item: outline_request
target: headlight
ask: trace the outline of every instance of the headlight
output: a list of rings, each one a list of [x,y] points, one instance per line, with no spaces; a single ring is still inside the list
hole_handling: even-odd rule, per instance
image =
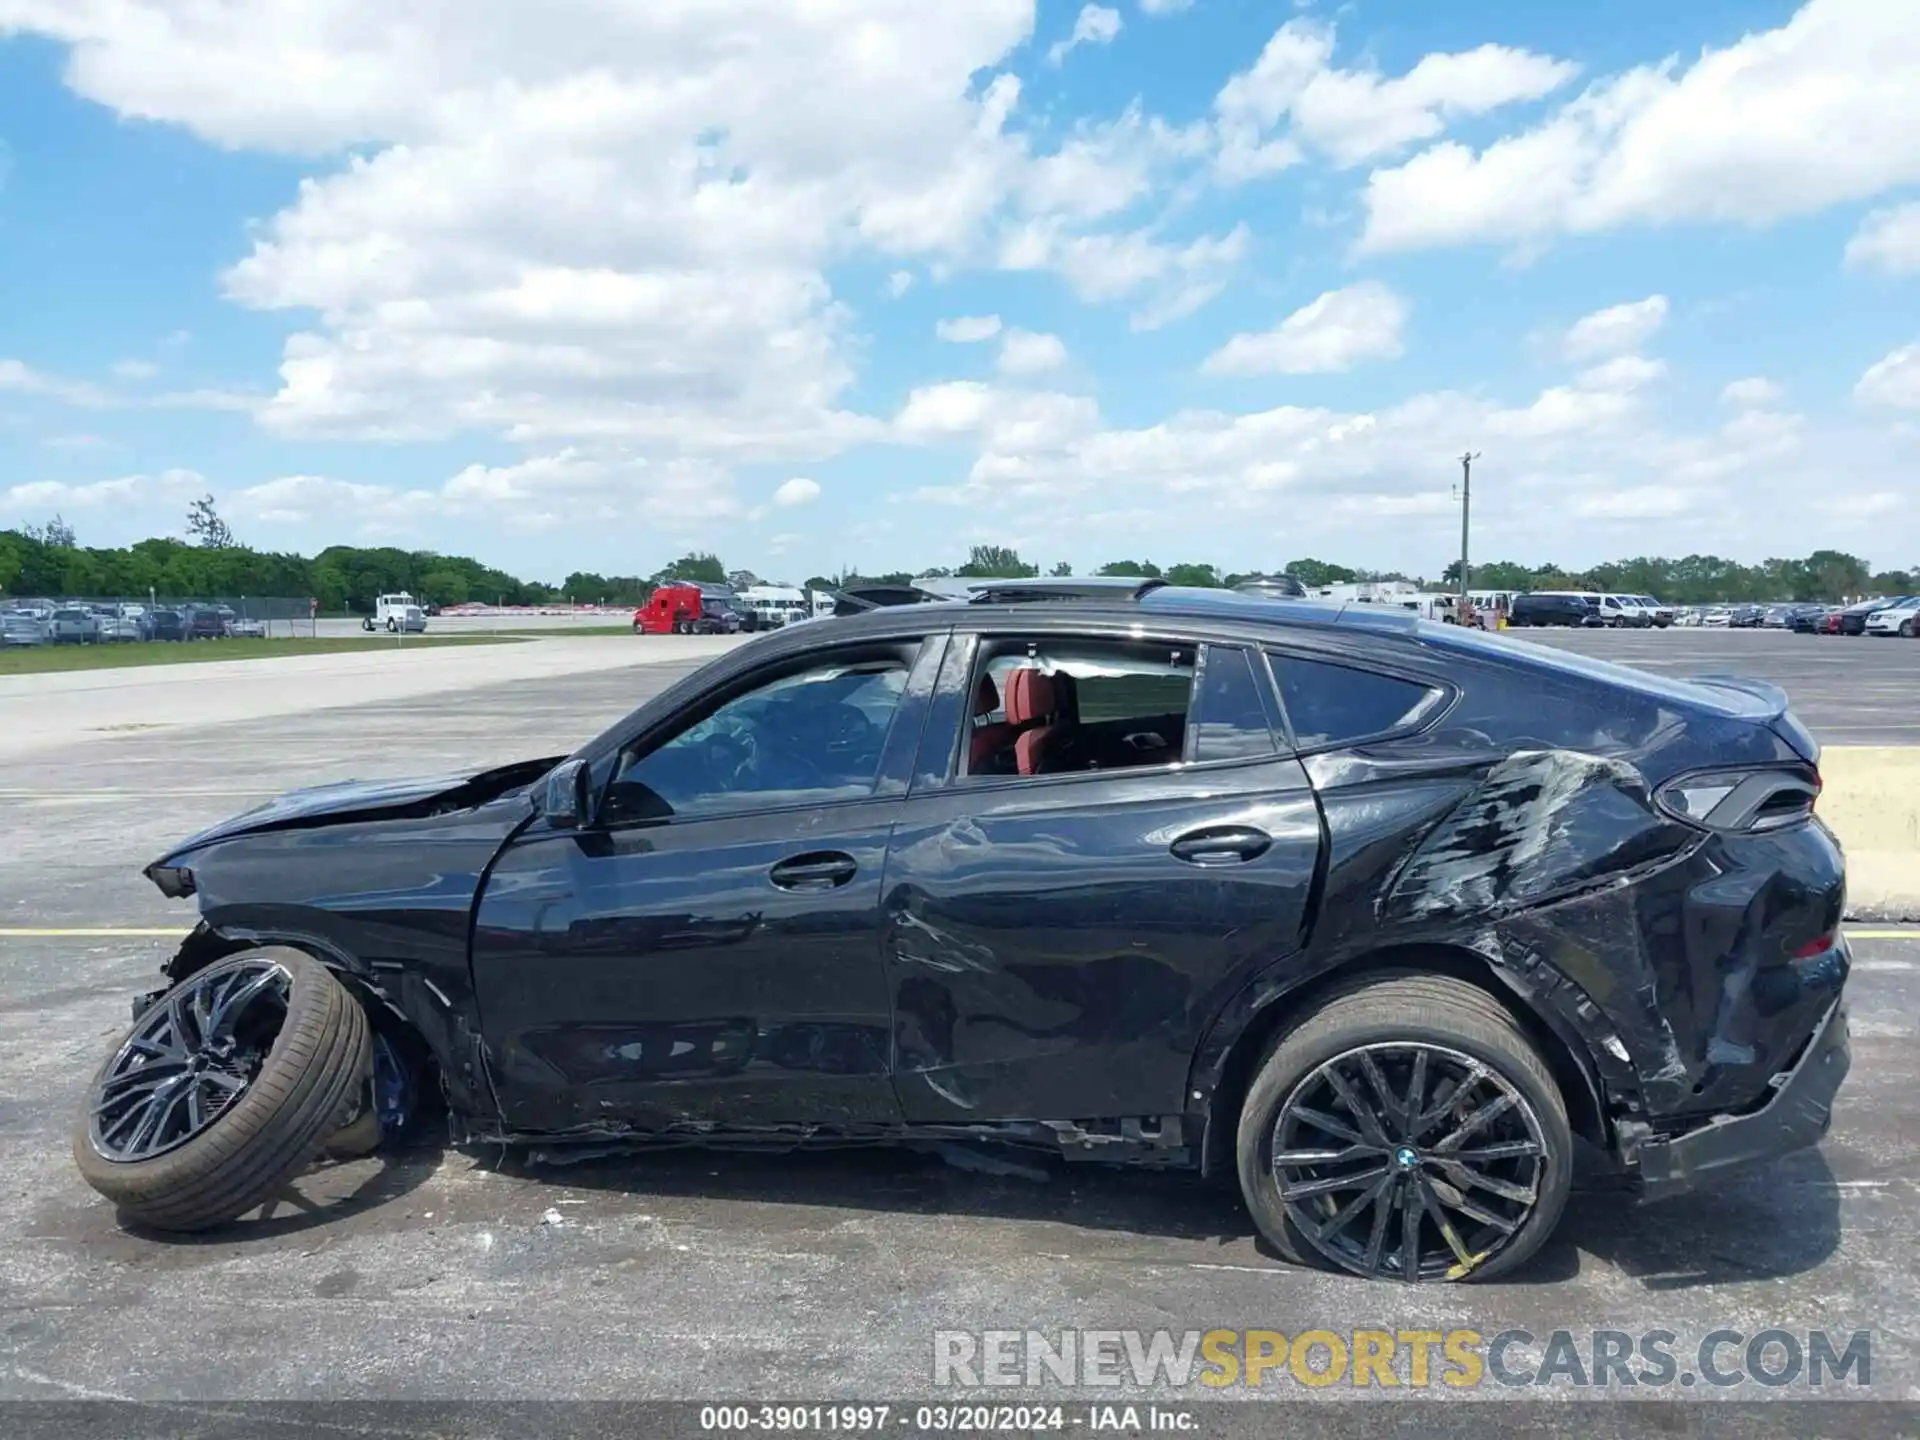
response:
[[[195,879],[191,869],[183,866],[164,866],[156,865],[149,868],[148,875],[167,898],[174,899],[187,898],[195,893]]]

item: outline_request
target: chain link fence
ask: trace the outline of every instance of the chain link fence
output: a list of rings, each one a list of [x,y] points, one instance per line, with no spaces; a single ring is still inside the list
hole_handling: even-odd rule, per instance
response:
[[[154,592],[141,596],[48,597],[44,596],[0,597],[0,644],[69,643],[141,643],[260,638],[306,638],[319,634],[314,604],[309,597],[207,596],[176,596]]]

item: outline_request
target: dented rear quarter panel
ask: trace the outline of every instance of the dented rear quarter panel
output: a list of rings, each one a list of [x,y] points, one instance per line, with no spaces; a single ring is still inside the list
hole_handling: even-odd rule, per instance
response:
[[[1383,953],[1441,947],[1485,959],[1525,1007],[1571,1044],[1616,1112],[1656,1120],[1743,1109],[1766,1095],[1768,1078],[1788,1066],[1846,978],[1844,946],[1803,964],[1794,953],[1838,927],[1845,893],[1839,849],[1818,821],[1762,836],[1718,836],[1669,818],[1652,796],[1669,779],[1701,768],[1805,761],[1748,693],[1719,704],[1690,703],[1681,688],[1655,680],[1633,687],[1530,664],[1524,649],[1505,659],[1407,645],[1390,658],[1396,670],[1454,686],[1455,702],[1431,729],[1415,737],[1305,757],[1326,830],[1326,872],[1312,938],[1302,958],[1258,981],[1222,1019],[1229,1028],[1250,1023],[1263,1004],[1300,985]],[[1201,1069],[1226,1051],[1218,1037],[1201,1054]]]

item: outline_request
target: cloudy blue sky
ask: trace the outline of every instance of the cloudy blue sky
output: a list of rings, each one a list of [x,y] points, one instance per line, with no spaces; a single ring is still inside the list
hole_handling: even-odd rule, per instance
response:
[[[963,0],[120,0],[0,0],[0,527],[64,515],[90,544],[179,531],[188,497],[210,490],[244,541],[272,549],[387,542],[473,553],[529,576],[649,570],[694,544],[767,573],[952,564],[979,540],[1086,567],[1121,556],[1265,567],[1300,554],[1435,574],[1458,546],[1454,455],[1476,449],[1476,553],[1567,564],[1704,549],[1751,560],[1833,544],[1887,566],[1920,564],[1920,18],[1913,0],[1360,1],[1337,6],[1269,0]]]

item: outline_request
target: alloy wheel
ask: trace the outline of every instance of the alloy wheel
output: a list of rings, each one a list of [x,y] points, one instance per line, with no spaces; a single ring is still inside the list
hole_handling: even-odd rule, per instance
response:
[[[286,1016],[292,985],[291,972],[271,959],[250,959],[210,968],[175,988],[142,1015],[130,1036],[103,1069],[92,1098],[89,1132],[94,1149],[107,1160],[127,1163],[143,1161],[177,1148],[204,1132],[241,1097],[256,1078]]]
[[[1326,1259],[1355,1275],[1422,1281],[1459,1280],[1504,1250],[1534,1213],[1546,1173],[1547,1149],[1540,1119],[1521,1091],[1486,1063],[1448,1047],[1414,1042],[1386,1042],[1353,1048],[1321,1064],[1301,1081],[1282,1104],[1273,1133],[1272,1170],[1287,1214],[1308,1245]]]

